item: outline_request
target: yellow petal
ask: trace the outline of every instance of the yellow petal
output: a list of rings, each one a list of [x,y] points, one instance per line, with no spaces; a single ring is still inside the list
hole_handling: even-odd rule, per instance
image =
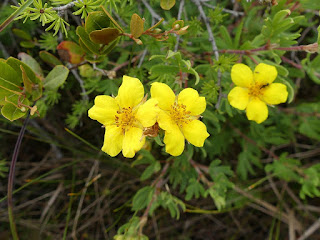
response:
[[[274,105],[286,102],[287,101],[288,93],[286,85],[279,83],[273,83],[268,86],[264,88],[263,96],[262,96],[264,101],[269,104]]]
[[[228,100],[231,106],[238,109],[243,110],[247,107],[249,100],[249,96],[248,91],[250,91],[246,88],[239,87],[235,87],[229,92],[228,96]]]
[[[182,90],[178,96],[178,103],[186,106],[186,110],[191,112],[191,115],[199,115],[205,111],[206,107],[206,101],[204,97],[199,97],[199,96],[198,92],[194,89],[190,88],[185,88],[187,89]]]
[[[276,79],[277,75],[277,70],[274,66],[262,63],[261,63],[257,65],[254,71],[254,81],[262,85],[270,84]]]
[[[142,127],[150,127],[154,125],[156,123],[158,114],[160,109],[156,106],[158,102],[156,99],[150,99],[140,106],[139,107],[137,112],[135,116],[138,121],[144,126]]]
[[[105,130],[104,143],[101,150],[113,157],[119,154],[122,148],[123,142],[124,137],[122,129],[118,127],[115,126],[117,125],[108,125],[110,126],[106,126]]]
[[[101,124],[105,125],[112,124],[115,120],[115,116],[119,107],[115,99],[109,96],[104,95],[100,95],[95,98],[95,105],[91,108],[90,108],[88,112],[88,116],[92,119],[99,121]]]
[[[267,119],[268,115],[268,108],[266,104],[264,102],[257,98],[253,98],[248,104],[247,108],[246,109],[246,113],[248,120],[252,120],[258,123],[259,124]]]
[[[165,147],[166,152],[172,155],[173,156],[177,156],[181,155],[184,150],[185,143],[185,139],[181,131],[178,126],[173,127],[175,128],[170,129],[170,131],[165,131],[165,133],[164,142],[166,146]]]
[[[131,158],[133,158],[134,157],[136,152],[140,150],[143,146],[145,142],[145,138],[143,137],[143,133],[142,129],[135,127],[130,127],[125,133],[124,139],[123,142],[123,148],[122,152],[124,157]]]
[[[127,76],[124,75],[122,84],[119,89],[118,92],[117,100],[119,101],[120,105],[122,108],[133,107],[139,104],[142,100],[144,96],[144,89],[142,84],[140,80],[139,79]]]
[[[169,86],[163,83],[155,82],[156,83],[152,83],[150,93],[151,91],[151,97],[157,99],[158,101],[158,105],[161,109],[166,110],[170,110],[170,109],[173,104],[175,100],[175,95],[174,93]]]
[[[203,147],[203,146],[205,139],[209,137],[210,136],[207,131],[206,125],[202,122],[198,120],[194,120],[187,124],[184,124],[182,130],[182,131],[185,137],[189,142],[195,146],[199,147]]]
[[[238,63],[234,65],[231,70],[231,78],[234,84],[241,87],[249,87],[252,82],[253,84],[253,74],[251,70],[247,65]]]
[[[178,127],[177,125],[172,119],[168,113],[162,110],[161,109],[158,115],[158,121],[157,119],[160,128],[167,131],[171,131],[177,127]]]

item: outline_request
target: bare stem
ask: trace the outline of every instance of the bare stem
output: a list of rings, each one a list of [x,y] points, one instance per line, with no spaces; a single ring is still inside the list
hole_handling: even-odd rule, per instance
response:
[[[12,201],[13,185],[15,172],[15,168],[21,144],[26,128],[30,116],[30,112],[29,110],[27,117],[24,122],[19,134],[14,150],[10,166],[9,174],[8,179],[7,201],[8,205],[8,212],[10,225],[12,236],[14,240],[19,240],[19,239],[13,214],[13,199]]]
[[[198,10],[200,13],[201,18],[202,18],[205,23],[208,33],[209,37],[209,41],[211,42],[213,53],[214,51],[215,58],[217,62],[219,59],[219,52],[217,46],[210,24],[209,20],[204,11],[199,0],[192,0],[198,8]],[[220,106],[221,101],[222,97],[221,80],[221,72],[218,68],[217,75],[217,85],[219,88],[219,94],[217,103],[216,103],[215,107],[217,110]]]

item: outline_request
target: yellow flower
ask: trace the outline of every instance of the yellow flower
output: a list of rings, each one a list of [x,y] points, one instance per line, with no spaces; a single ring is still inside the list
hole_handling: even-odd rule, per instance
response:
[[[144,128],[150,127],[154,125],[156,121],[159,109],[156,106],[158,100],[152,99],[145,101],[144,94],[144,89],[142,84],[139,79],[127,76],[123,76],[123,81],[118,91],[118,95],[116,98],[104,95],[97,96],[95,99],[95,105],[87,112],[90,118],[98,121],[105,126],[105,135],[102,150],[111,156],[115,156],[120,153],[121,149],[124,156],[130,158],[134,157],[135,153],[141,149],[145,142],[145,137],[143,133]]]
[[[247,119],[260,123],[266,120],[268,116],[268,109],[267,104],[274,105],[286,102],[288,95],[287,88],[284,84],[278,83],[273,83],[277,76],[277,72],[276,67],[262,63],[261,62],[255,69],[253,73],[248,66],[241,64],[236,64],[232,67],[231,74],[231,78],[236,87],[232,89],[228,95],[228,100],[231,106],[241,110],[246,110]]]
[[[181,91],[177,97],[168,85],[156,82],[151,85],[151,99],[157,99],[160,110],[157,121],[159,125],[165,132],[164,142],[166,145],[166,152],[174,156],[178,156],[183,152],[185,145],[185,139],[195,146],[202,147],[206,138],[209,136],[205,124],[198,120],[200,114],[204,112],[206,107],[206,102],[204,97],[200,97],[197,91],[191,88],[187,88]]]

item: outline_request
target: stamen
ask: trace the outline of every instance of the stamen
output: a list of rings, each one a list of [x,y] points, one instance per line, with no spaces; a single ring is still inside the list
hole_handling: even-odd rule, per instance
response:
[[[124,131],[128,128],[132,127],[134,125],[135,119],[134,115],[132,111],[131,107],[127,107],[129,108],[122,108],[122,109],[117,111],[117,115],[115,115],[115,123],[117,127],[121,127]]]
[[[186,106],[182,104],[174,103],[171,107],[170,111],[170,115],[171,117],[176,123],[179,127],[181,127],[185,124],[187,124],[190,122],[191,122],[190,116],[191,112],[190,111],[186,111]]]

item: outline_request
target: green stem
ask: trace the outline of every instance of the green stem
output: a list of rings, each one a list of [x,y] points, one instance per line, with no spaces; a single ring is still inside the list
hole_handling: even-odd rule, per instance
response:
[[[0,25],[0,32],[4,30],[18,15],[24,11],[27,7],[33,3],[33,0],[28,0],[23,4],[14,12]]]
[[[30,116],[30,112],[28,112],[27,118],[26,118],[22,127],[19,134],[14,150],[10,166],[10,168],[8,180],[8,194],[7,192],[8,200],[8,213],[11,231],[13,239],[14,240],[19,240],[19,239],[13,214],[13,202],[12,198],[13,186],[15,172],[15,168],[21,144],[26,128]]]

